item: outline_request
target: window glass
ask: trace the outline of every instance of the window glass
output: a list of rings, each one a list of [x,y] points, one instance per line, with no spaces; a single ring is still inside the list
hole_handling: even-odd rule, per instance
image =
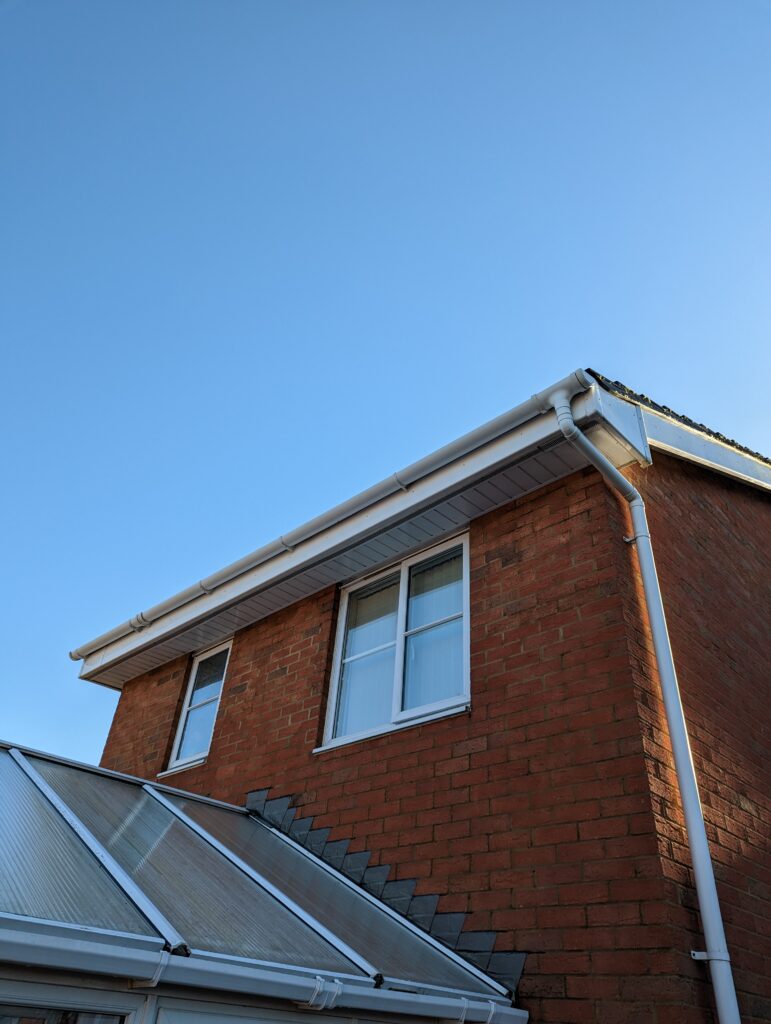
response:
[[[348,662],[343,667],[337,716],[336,735],[347,735],[363,731],[389,722],[391,718],[395,654],[395,645],[385,649]]]
[[[406,710],[435,703],[449,697],[463,693],[463,623],[460,617],[407,636],[405,648],[405,672],[404,691],[402,707]]]
[[[217,702],[212,700],[202,706],[191,709],[187,715],[177,754],[177,760],[185,760],[208,750],[213,732],[213,728],[217,710]]]
[[[198,664],[191,696],[191,706],[196,706],[219,695],[224,676],[229,651],[225,649],[207,658],[201,660]]]
[[[48,1009],[6,1005],[0,1004],[0,1024],[123,1024],[125,1017],[107,1013],[92,1013],[75,1011]]]
[[[368,590],[351,594],[348,605],[347,634],[345,649],[345,659],[364,653],[389,642],[395,643],[396,635],[399,582],[398,578],[387,582],[374,591]]]
[[[410,571],[410,585],[407,628],[412,630],[462,612],[463,601],[462,580],[462,554],[458,552],[412,567]]]

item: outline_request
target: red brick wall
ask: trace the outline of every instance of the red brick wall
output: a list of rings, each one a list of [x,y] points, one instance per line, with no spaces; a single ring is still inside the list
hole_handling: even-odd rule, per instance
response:
[[[769,593],[769,501],[762,493],[693,465],[659,454],[652,469],[631,474],[645,499],[714,865],[743,1021],[771,1021],[771,690],[768,679]],[[634,614],[630,623],[630,654],[640,695],[644,751],[652,796],[663,874],[673,885],[667,916],[681,933],[679,949],[705,949],[699,928],[693,882],[658,685],[651,670],[652,650],[641,616]],[[635,610],[642,598],[634,562],[629,607]],[[689,963],[684,955],[683,970],[706,980],[706,965]]]
[[[626,514],[596,475],[587,471],[475,522],[471,530],[472,711],[324,753],[311,753],[321,740],[337,597],[331,588],[240,633],[235,640],[210,755],[205,765],[172,777],[174,784],[241,804],[248,790],[271,786],[271,796],[292,795],[300,812],[333,829],[331,839],[352,838],[350,850],[372,850],[371,864],[390,863],[393,878],[419,878],[418,892],[442,894],[438,910],[467,912],[466,930],[496,930],[498,949],[531,951],[518,994],[535,1022],[710,1021],[700,967],[690,961],[691,896],[680,858],[682,833],[672,793],[634,579],[634,555],[623,541]],[[106,747],[103,765],[149,777],[166,767],[184,685],[185,659],[126,685]]]

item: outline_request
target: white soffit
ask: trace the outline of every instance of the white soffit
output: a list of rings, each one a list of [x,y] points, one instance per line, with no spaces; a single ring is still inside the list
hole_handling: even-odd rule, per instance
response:
[[[143,629],[115,639],[84,657],[80,677],[118,689],[131,679],[180,656],[208,648],[265,617],[327,587],[364,575],[464,529],[472,520],[586,467],[584,457],[563,438],[553,411],[540,414],[400,490],[380,499],[279,554],[161,616]],[[618,467],[634,462],[650,464],[650,453],[639,407],[594,387],[573,399],[575,420],[604,454]]]
[[[771,490],[771,466],[766,462],[687,425],[650,409],[642,408],[642,414],[645,432],[651,447],[734,478],[763,490]]]

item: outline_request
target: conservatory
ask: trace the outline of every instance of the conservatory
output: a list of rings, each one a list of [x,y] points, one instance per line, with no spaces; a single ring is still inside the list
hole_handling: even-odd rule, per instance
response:
[[[304,1021],[312,1010],[332,1020],[449,1020],[503,1024],[527,1021],[527,1013],[512,1007],[511,992],[435,940],[283,834],[240,808],[137,779],[5,745],[0,746],[0,1024],[196,1024]]]

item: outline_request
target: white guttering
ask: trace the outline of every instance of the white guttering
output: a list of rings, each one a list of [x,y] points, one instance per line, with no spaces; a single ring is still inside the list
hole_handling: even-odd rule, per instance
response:
[[[0,957],[4,962],[42,967],[57,971],[68,970],[132,979],[132,989],[138,992],[156,989],[160,966],[163,971],[161,984],[235,993],[261,998],[285,1000],[305,1009],[334,1009],[405,1016],[410,1021],[420,1018],[481,1024],[527,1024],[528,1012],[510,1006],[499,997],[476,993],[465,996],[450,994],[431,994],[374,987],[372,979],[348,980],[328,974],[294,973],[292,968],[266,967],[210,958],[196,950],[188,957],[168,954],[168,950],[159,950],[162,940],[4,915],[0,915]]]
[[[294,530],[134,617],[70,652],[70,659],[77,661],[83,660],[119,640],[141,631],[156,621],[284,553],[293,551],[295,547],[380,501],[409,487],[427,476],[498,438],[544,412],[539,397],[533,398],[470,432]],[[582,370],[569,375],[553,387],[573,396],[587,389]]]
[[[417,1017],[484,1024],[527,1024],[528,1012],[506,1005],[495,998],[486,998],[483,994],[467,997],[451,995],[434,995],[374,987],[327,976],[305,977],[230,963],[198,959],[195,955],[191,958],[171,957],[164,975],[164,983],[196,986],[288,1000],[308,1009],[335,1009],[367,1013],[404,1014],[410,1019]]]
[[[634,534],[630,541],[636,547],[678,782],[683,808],[701,918],[707,948],[706,952],[692,953],[693,958],[708,960],[720,1024],[740,1024],[740,1017],[698,788],[670,642],[643,499],[637,490],[588,439],[575,423],[571,408],[572,391],[559,387],[542,392],[543,410],[554,408],[564,437],[580,451],[601,474],[610,487],[629,503]],[[591,376],[579,371],[585,387],[598,386]]]

